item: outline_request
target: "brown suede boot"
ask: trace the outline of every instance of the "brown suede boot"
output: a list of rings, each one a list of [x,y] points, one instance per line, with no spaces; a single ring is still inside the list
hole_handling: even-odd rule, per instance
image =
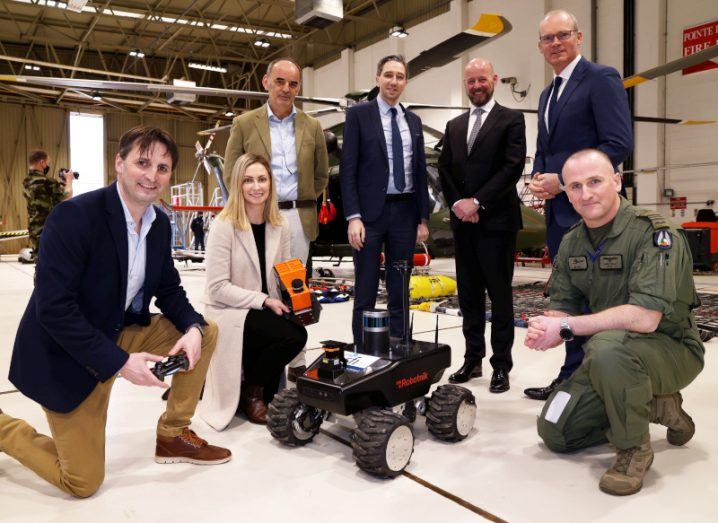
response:
[[[667,440],[672,445],[680,446],[686,444],[693,436],[695,432],[695,425],[692,419],[682,408],[682,397],[679,391],[669,395],[656,396],[652,399],[651,406],[650,421],[668,427],[667,432]]]
[[[613,464],[602,477],[599,484],[601,490],[609,494],[621,496],[633,494],[637,492],[642,488],[644,476],[652,464],[654,455],[650,443],[648,438],[638,446],[623,450],[618,450]]]
[[[201,465],[208,465],[225,463],[231,459],[231,452],[227,449],[220,447],[209,445],[207,441],[197,436],[193,431],[188,428],[184,428],[182,433],[178,436],[172,437],[157,435],[155,462],[163,464],[174,463],[189,463]]]
[[[239,407],[242,412],[247,416],[250,422],[257,424],[267,424],[266,413],[267,415],[267,406],[264,401],[263,396],[263,387],[259,386],[245,385],[242,389]]]

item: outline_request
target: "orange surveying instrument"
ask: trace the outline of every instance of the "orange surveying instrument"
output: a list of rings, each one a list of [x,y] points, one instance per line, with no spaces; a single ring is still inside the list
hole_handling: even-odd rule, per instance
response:
[[[318,322],[321,310],[321,306],[316,299],[307,286],[305,281],[306,273],[306,269],[299,259],[292,259],[287,261],[278,263],[274,265],[274,269],[279,279],[282,297],[282,301],[290,308],[289,318],[302,325],[310,325]]]

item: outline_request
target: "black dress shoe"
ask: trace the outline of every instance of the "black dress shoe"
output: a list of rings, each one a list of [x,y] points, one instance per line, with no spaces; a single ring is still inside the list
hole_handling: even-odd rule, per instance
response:
[[[528,388],[524,390],[524,394],[528,397],[532,399],[545,401],[559,384],[565,380],[559,378],[554,379],[549,386],[543,387]]]
[[[449,383],[466,383],[469,379],[483,376],[482,375],[482,368],[480,360],[476,361],[466,360],[465,361],[461,368],[456,372],[449,377]]]
[[[492,375],[489,391],[493,393],[501,393],[509,390],[510,386],[509,381],[509,376],[507,371],[503,369],[495,369]]]

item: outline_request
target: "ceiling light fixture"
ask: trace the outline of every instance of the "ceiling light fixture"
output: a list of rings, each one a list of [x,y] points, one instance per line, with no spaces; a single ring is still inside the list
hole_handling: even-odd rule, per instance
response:
[[[404,38],[408,36],[409,34],[404,28],[403,26],[398,25],[393,27],[389,30],[389,32],[390,36],[400,38]]]
[[[129,52],[129,55],[138,58],[143,58],[145,55],[142,51],[138,49],[134,49]]]
[[[82,12],[82,11],[87,4],[89,0],[68,0],[67,5],[67,9],[78,13]]]
[[[192,62],[188,63],[188,67],[196,69],[204,70],[221,73],[226,73],[227,69],[221,66],[217,66]]]
[[[224,116],[231,118],[232,117],[236,114],[234,112],[232,109],[228,109],[224,114]]]
[[[265,48],[269,47],[270,45],[269,41],[264,38],[260,38],[254,42],[254,45],[258,47]]]
[[[93,91],[91,95],[92,100],[97,101],[102,101],[102,97],[100,93],[97,91]]]
[[[30,64],[25,64],[24,69],[34,71],[40,71],[40,67],[36,65]]]

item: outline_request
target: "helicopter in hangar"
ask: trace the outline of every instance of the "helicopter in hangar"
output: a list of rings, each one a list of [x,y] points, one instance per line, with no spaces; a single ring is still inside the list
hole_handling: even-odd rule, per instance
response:
[[[266,92],[248,91],[207,87],[170,85],[163,79],[156,79],[155,83],[126,82],[32,76],[0,75],[0,82],[13,82],[19,90],[30,89],[32,85],[61,88],[80,93],[111,90],[160,94],[183,94],[195,97],[199,96],[264,100],[268,97]],[[413,78],[429,69],[445,65],[460,57],[464,52],[485,44],[510,32],[513,26],[501,15],[483,14],[473,26],[420,53],[407,64],[409,76]],[[339,256],[352,253],[346,241],[346,223],[342,217],[340,193],[338,189],[338,161],[343,123],[327,130],[338,139],[338,147],[331,155],[329,197],[337,218],[320,226],[322,232],[317,243],[317,253]],[[441,209],[442,200],[436,166],[439,149],[430,147],[427,151],[427,164],[432,195],[437,205],[430,221],[432,233],[431,252],[435,255],[449,255],[453,249],[447,209]],[[718,57],[718,45],[623,79],[624,87],[628,89],[645,82]],[[532,208],[524,205],[522,209],[524,228],[519,235],[517,249],[523,251],[534,251],[544,245],[545,231],[543,216]],[[328,108],[309,112],[315,116],[343,111],[350,105],[371,99],[377,95],[378,88],[347,95],[343,98],[297,97],[296,101],[324,105]],[[208,148],[198,147],[198,157],[209,173],[215,174],[222,188],[221,157],[217,163],[208,152]],[[635,121],[669,124],[688,125],[714,123],[714,121],[634,116]],[[404,102],[405,106],[414,109],[447,109],[466,110],[467,107]],[[440,140],[440,132],[425,127],[425,131],[436,141]],[[224,126],[200,132],[201,135],[214,134],[230,127]],[[524,113],[537,113],[536,109],[520,109]],[[323,205],[331,209],[328,201]]]

